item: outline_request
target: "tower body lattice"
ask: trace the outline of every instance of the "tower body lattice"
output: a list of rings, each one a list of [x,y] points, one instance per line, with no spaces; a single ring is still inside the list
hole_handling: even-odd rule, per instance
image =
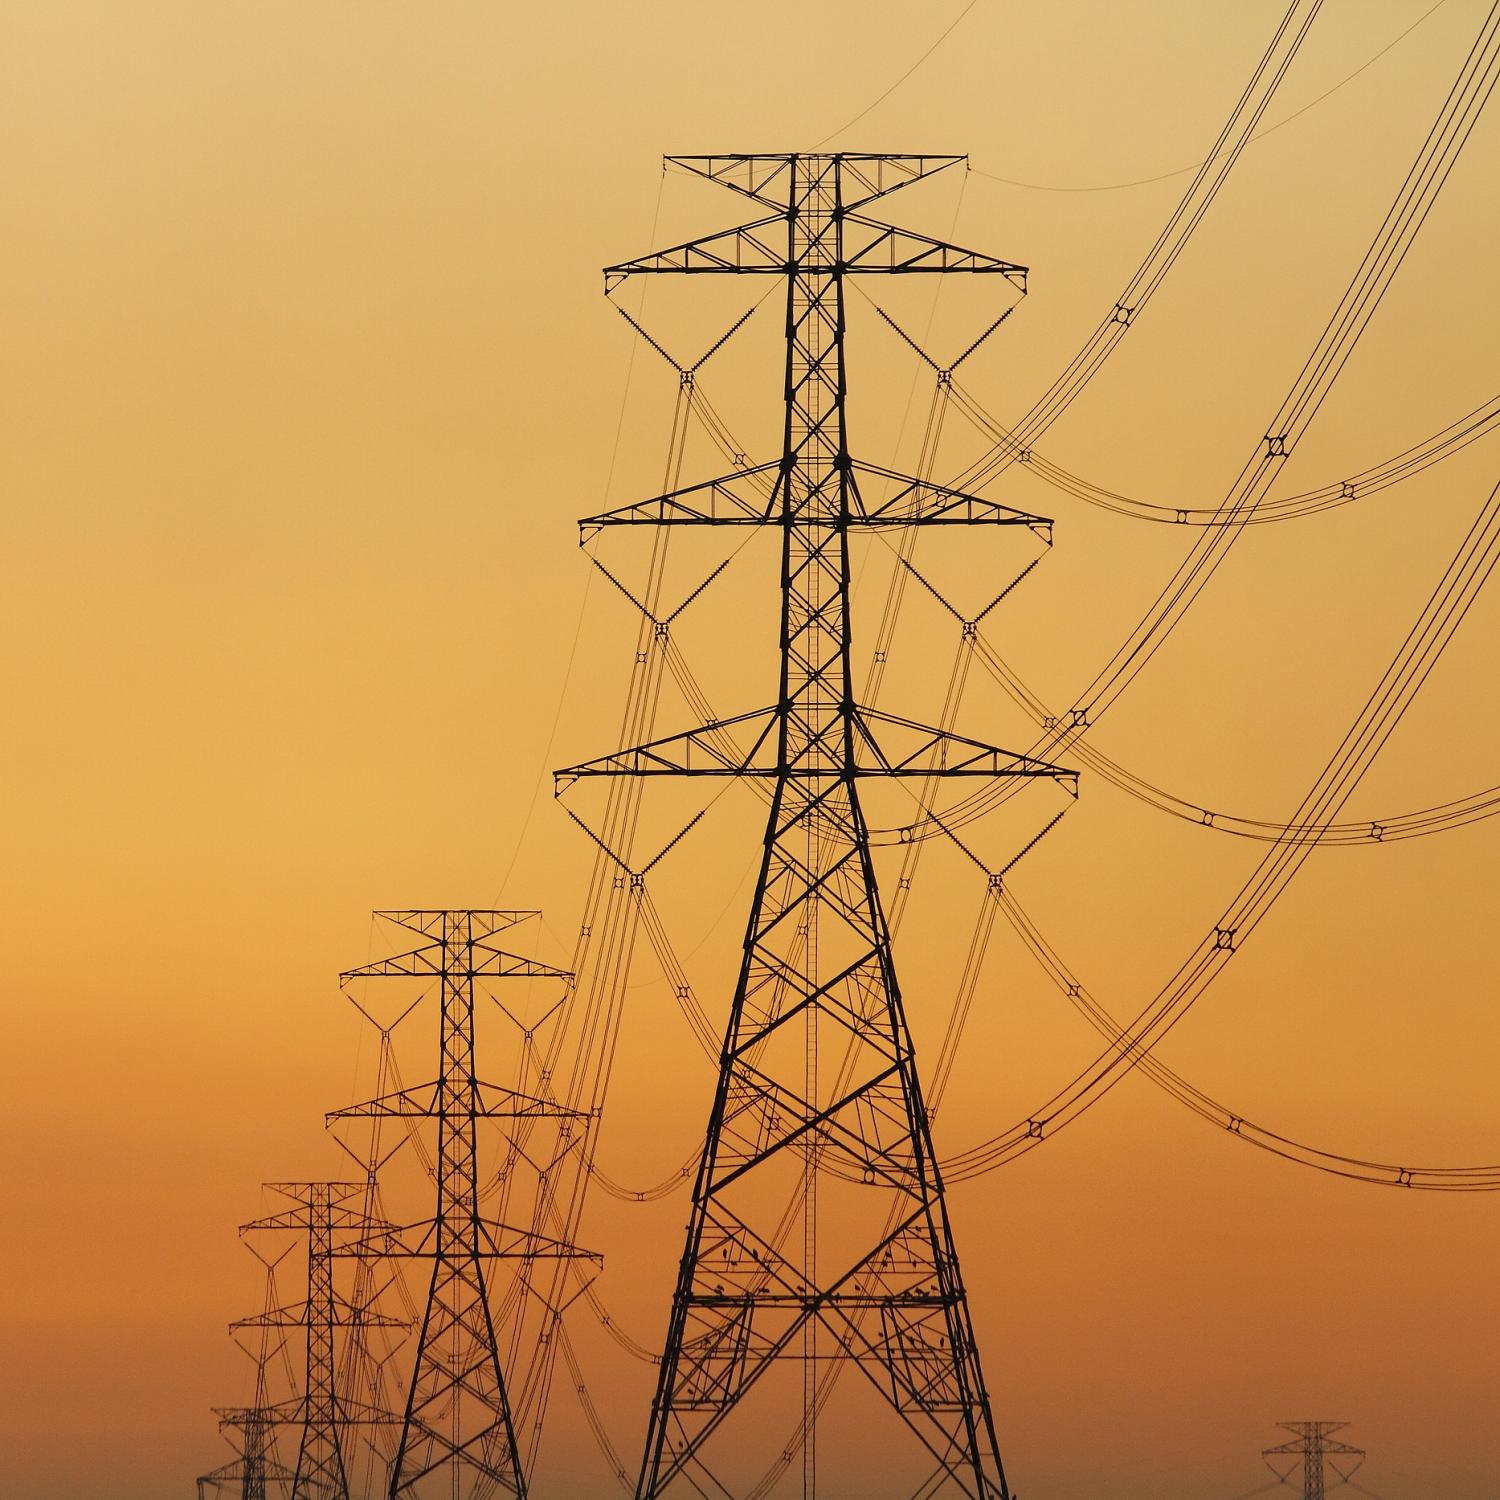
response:
[[[616,524],[763,525],[781,532],[780,673],[775,705],[560,771],[562,786],[587,775],[729,775],[765,778],[771,806],[652,1410],[637,1494],[740,1492],[712,1474],[709,1447],[733,1413],[758,1385],[801,1409],[794,1432],[726,1427],[718,1447],[800,1448],[804,1496],[816,1491],[816,1419],[840,1370],[856,1369],[884,1399],[898,1423],[865,1433],[865,1449],[885,1453],[902,1424],[916,1440],[919,1494],[1008,1495],[876,877],[858,783],[864,776],[1072,776],[1055,767],[858,705],[851,674],[850,536],[862,530],[977,523],[1048,528],[1044,519],[851,459],[846,432],[845,283],[851,275],[948,272],[993,273],[1023,288],[1024,268],[866,218],[863,205],[962,159],[834,154],[673,158],[675,164],[751,197],[770,211],[750,224],[609,268],[606,287],[639,273],[771,274],[786,279],[784,429],[779,459],[582,522],[587,536]]]
[[[479,1160],[478,1122],[484,1118],[534,1122],[568,1114],[548,1101],[482,1081],[475,1067],[475,981],[520,978],[567,979],[560,970],[503,952],[492,941],[498,933],[535,913],[464,910],[377,912],[423,940],[415,950],[346,973],[342,979],[399,978],[429,982],[436,990],[439,1018],[439,1074],[436,1080],[336,1112],[331,1119],[375,1116],[433,1121],[436,1129],[436,1205],[432,1218],[371,1237],[361,1252],[430,1259],[432,1268],[389,1487],[390,1498],[526,1495],[526,1482],[493,1316],[488,1268],[496,1258],[532,1259],[574,1254],[570,1247],[541,1235],[531,1226],[517,1229],[487,1217]]]
[[[1262,1451],[1267,1464],[1283,1483],[1290,1483],[1300,1468],[1303,1500],[1325,1500],[1327,1472],[1332,1471],[1339,1485],[1346,1484],[1365,1457],[1364,1452],[1332,1436],[1350,1423],[1342,1421],[1310,1421],[1306,1422],[1285,1422],[1277,1424],[1294,1435],[1291,1441]]]

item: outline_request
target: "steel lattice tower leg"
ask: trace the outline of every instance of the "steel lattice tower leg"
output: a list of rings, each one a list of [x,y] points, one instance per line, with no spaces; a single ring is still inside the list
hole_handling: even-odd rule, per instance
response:
[[[569,977],[556,969],[505,953],[489,942],[496,933],[535,913],[464,910],[377,912],[427,940],[417,950],[349,972],[342,979],[379,977],[435,980],[439,1010],[439,1076],[435,1082],[336,1112],[330,1119],[363,1116],[423,1118],[435,1121],[437,1201],[433,1218],[390,1235],[375,1235],[361,1253],[420,1257],[433,1263],[389,1490],[390,1500],[426,1495],[526,1496],[526,1482],[491,1309],[487,1264],[499,1257],[571,1256],[572,1250],[529,1229],[515,1230],[484,1217],[481,1203],[477,1123],[482,1118],[541,1120],[568,1116],[573,1112],[480,1081],[475,1062],[475,979]]]
[[[845,277],[877,271],[991,271],[1021,285],[1024,269],[863,218],[860,206],[960,158],[815,155],[672,159],[771,207],[770,218],[610,269],[606,286],[643,271],[781,274],[787,279],[784,447],[779,461],[584,522],[586,535],[610,524],[765,524],[782,531],[779,695],[744,763],[726,761],[712,726],[558,773],[563,784],[594,773],[763,775],[772,782],[771,809],[672,1308],[637,1496],[649,1500],[681,1481],[696,1491],[702,1450],[741,1399],[776,1366],[803,1360],[801,1445],[805,1496],[816,1485],[814,1430],[821,1386],[838,1362],[857,1367],[926,1450],[921,1495],[1008,1496],[857,789],[863,774],[927,774],[1068,775],[856,705],[850,663],[850,532],[865,527],[981,521],[1044,527],[1039,518],[854,463],[845,437]],[[865,505],[856,476],[865,471],[898,492],[877,511]],[[777,1230],[789,1183],[801,1216],[801,1236]],[[881,749],[881,733],[916,736],[921,755]],[[772,499],[742,493],[756,475],[774,475]]]

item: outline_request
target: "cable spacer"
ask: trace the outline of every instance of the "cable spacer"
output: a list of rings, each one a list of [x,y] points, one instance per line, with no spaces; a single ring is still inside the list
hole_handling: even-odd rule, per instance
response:
[[[1267,456],[1271,458],[1285,458],[1288,454],[1287,439],[1285,434],[1267,435],[1266,439],[1267,447]]]
[[[1213,948],[1220,950],[1235,951],[1235,941],[1237,929],[1233,928],[1223,928],[1215,927]]]

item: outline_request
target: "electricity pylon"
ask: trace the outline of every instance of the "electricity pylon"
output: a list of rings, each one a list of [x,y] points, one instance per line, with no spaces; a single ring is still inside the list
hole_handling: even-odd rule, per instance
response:
[[[345,1464],[344,1435],[351,1423],[390,1422],[390,1416],[342,1397],[336,1385],[335,1338],[338,1327],[397,1326],[399,1321],[356,1306],[336,1293],[334,1285],[335,1238],[360,1240],[385,1227],[362,1212],[365,1183],[325,1182],[272,1182],[265,1187],[292,1205],[242,1226],[241,1234],[293,1230],[305,1231],[307,1244],[307,1295],[303,1302],[274,1308],[234,1325],[235,1330],[298,1327],[307,1330],[303,1393],[292,1401],[249,1409],[240,1423],[244,1435],[247,1479],[252,1448],[262,1448],[268,1425],[293,1425],[299,1429],[298,1457],[291,1478],[291,1500],[348,1500],[349,1488]]]
[[[765,778],[770,814],[668,1328],[637,1495],[648,1500],[679,1482],[700,1493],[740,1493],[710,1474],[702,1450],[755,1385],[793,1395],[772,1371],[801,1364],[800,1447],[805,1497],[816,1491],[816,1419],[838,1365],[857,1367],[917,1439],[921,1495],[1008,1496],[876,878],[858,784],[865,777],[987,776],[1074,779],[1061,768],[862,706],[854,700],[850,660],[850,535],[920,525],[986,524],[1049,531],[1045,519],[852,459],[845,434],[845,278],[858,275],[966,272],[999,276],[1024,292],[1025,268],[865,217],[866,204],[961,161],[960,157],[837,154],[670,157],[670,163],[746,195],[768,211],[750,223],[608,268],[607,290],[636,274],[767,274],[786,278],[785,436],[779,457],[719,479],[584,520],[584,537],[619,524],[768,526],[781,531],[780,678],[776,704],[557,772],[560,790],[582,776],[714,775]],[[762,1453],[786,1446],[761,1425],[748,1438]],[[836,1065],[819,1064],[832,1043]]]
[[[1300,1466],[1302,1473],[1302,1500],[1325,1500],[1325,1470],[1331,1470],[1341,1484],[1349,1482],[1365,1457],[1365,1453],[1333,1437],[1333,1433],[1351,1425],[1344,1421],[1312,1421],[1308,1422],[1281,1422],[1278,1426],[1294,1434],[1294,1440],[1262,1451],[1265,1461],[1282,1483],[1289,1483]]]
[[[197,1479],[198,1500],[208,1500],[210,1491],[217,1496],[233,1485],[241,1500],[267,1500],[267,1481],[276,1483],[281,1494],[294,1476],[274,1455],[275,1411],[269,1399],[269,1365],[283,1350],[284,1338],[270,1323],[259,1323],[260,1336],[252,1349],[236,1337],[236,1344],[254,1361],[256,1373],[251,1403],[247,1407],[214,1409],[221,1433],[238,1432],[237,1457]],[[270,1258],[249,1246],[265,1269],[264,1312],[269,1313],[280,1305],[276,1278],[278,1265],[290,1249]],[[236,1334],[242,1325],[231,1325],[231,1335]]]
[[[196,1480],[199,1500],[208,1500],[209,1490],[218,1495],[230,1484],[237,1485],[240,1500],[267,1500],[267,1480],[290,1486],[294,1473],[279,1463],[271,1452],[271,1434],[274,1424],[272,1412],[260,1404],[246,1408],[220,1409],[216,1411],[222,1430],[237,1430],[240,1434],[240,1453],[235,1459],[208,1474],[200,1476]]]
[[[571,1246],[539,1234],[534,1225],[515,1228],[485,1215],[481,1188],[477,1121],[503,1118],[514,1127],[577,1116],[548,1100],[480,1080],[475,1065],[475,981],[527,978],[568,980],[565,972],[501,951],[490,939],[536,913],[469,910],[403,910],[375,914],[424,939],[420,947],[345,973],[340,983],[369,978],[403,978],[435,984],[439,1000],[439,1075],[435,1081],[388,1094],[329,1115],[330,1120],[363,1117],[435,1120],[437,1202],[432,1218],[371,1236],[358,1252],[432,1260],[432,1271],[390,1483],[390,1500],[421,1495],[525,1496],[527,1486],[492,1313],[487,1263],[496,1259],[531,1260],[579,1255]]]

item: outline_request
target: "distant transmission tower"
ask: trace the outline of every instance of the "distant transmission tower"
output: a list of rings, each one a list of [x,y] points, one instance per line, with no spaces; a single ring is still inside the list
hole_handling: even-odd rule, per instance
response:
[[[276,1460],[273,1441],[277,1414],[269,1399],[268,1373],[270,1364],[282,1351],[285,1339],[273,1336],[276,1326],[262,1320],[258,1324],[260,1336],[252,1350],[236,1339],[236,1343],[255,1361],[256,1374],[251,1405],[239,1408],[215,1408],[221,1432],[238,1432],[238,1454],[232,1461],[197,1479],[198,1500],[208,1500],[211,1491],[216,1497],[232,1487],[242,1500],[267,1500],[267,1481],[274,1482],[282,1494],[293,1478],[293,1472]],[[268,1314],[280,1306],[276,1278],[277,1267],[286,1252],[271,1259],[250,1247],[265,1268],[264,1312]],[[236,1334],[245,1324],[232,1324],[231,1335]]]
[[[1042,518],[851,459],[845,430],[845,278],[860,275],[964,272],[997,275],[1024,291],[1025,268],[865,217],[870,202],[964,160],[952,156],[775,154],[669,158],[670,163],[750,197],[767,211],[753,222],[607,269],[607,289],[638,273],[751,274],[786,278],[785,437],[777,459],[582,522],[586,536],[611,525],[758,525],[781,532],[780,682],[775,705],[558,772],[560,788],[585,775],[710,775],[766,778],[771,808],[636,1493],[645,1500],[673,1487],[716,1496],[747,1492],[710,1472],[703,1450],[756,1385],[799,1412],[792,1435],[746,1420],[728,1427],[718,1454],[801,1452],[804,1496],[816,1493],[816,1421],[838,1368],[856,1367],[913,1437],[918,1495],[1008,1496],[875,874],[858,784],[862,777],[970,776],[1072,779],[1072,772],[856,704],[850,668],[850,533],[924,525],[1049,526]],[[896,1486],[886,1423],[862,1431],[862,1455]]]
[[[207,1500],[210,1490],[217,1495],[230,1485],[236,1486],[240,1500],[266,1500],[268,1479],[284,1487],[290,1485],[294,1474],[277,1462],[271,1453],[271,1436],[274,1414],[260,1404],[247,1408],[221,1409],[216,1412],[222,1429],[240,1432],[240,1452],[237,1458],[197,1480],[199,1500]]]
[[[306,1331],[304,1383],[300,1398],[243,1414],[247,1476],[251,1449],[263,1447],[267,1425],[294,1425],[299,1431],[298,1455],[291,1481],[291,1500],[349,1500],[343,1435],[351,1424],[390,1421],[390,1416],[342,1398],[336,1386],[335,1338],[338,1327],[393,1326],[397,1321],[361,1308],[338,1296],[334,1286],[335,1240],[364,1239],[385,1226],[370,1220],[361,1209],[367,1185],[348,1182],[281,1182],[265,1186],[293,1206],[244,1225],[240,1233],[293,1230],[305,1231],[307,1242],[307,1294],[304,1302],[275,1308],[235,1325],[236,1329],[303,1327]]]
[[[1262,1451],[1263,1457],[1281,1482],[1288,1484],[1301,1468],[1303,1500],[1325,1500],[1325,1470],[1331,1470],[1341,1485],[1349,1481],[1366,1456],[1364,1452],[1332,1437],[1333,1433],[1351,1425],[1344,1421],[1279,1422],[1281,1428],[1294,1434],[1294,1440]]]
[[[474,910],[406,910],[375,913],[424,940],[413,950],[345,973],[342,982],[365,978],[403,978],[435,984],[439,1000],[439,1076],[432,1082],[399,1090],[330,1115],[330,1119],[381,1117],[436,1121],[436,1206],[432,1218],[372,1237],[363,1252],[430,1259],[433,1267],[389,1489],[390,1500],[420,1496],[525,1497],[526,1483],[493,1317],[487,1263],[499,1258],[529,1260],[577,1255],[571,1246],[485,1216],[476,1122],[503,1118],[513,1125],[574,1115],[546,1100],[480,1080],[475,1063],[475,980],[570,977],[558,969],[504,952],[491,942],[497,934],[536,913]]]

